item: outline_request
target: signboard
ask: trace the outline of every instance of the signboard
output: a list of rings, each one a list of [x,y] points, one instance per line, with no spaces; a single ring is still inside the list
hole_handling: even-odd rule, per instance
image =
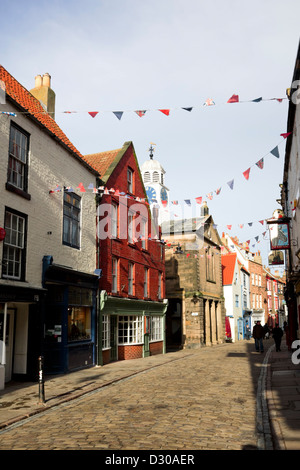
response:
[[[290,248],[289,227],[288,223],[282,223],[276,222],[274,223],[270,223],[269,225],[270,239],[271,250],[279,250],[288,249]]]
[[[276,265],[283,265],[284,263],[284,252],[279,250],[273,250],[270,254],[269,252],[268,260],[268,264],[273,266]]]

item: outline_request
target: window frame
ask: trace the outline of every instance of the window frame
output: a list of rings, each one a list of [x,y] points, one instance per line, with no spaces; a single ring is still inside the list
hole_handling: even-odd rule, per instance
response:
[[[164,330],[163,327],[163,317],[161,316],[157,316],[153,315],[155,316],[150,316],[150,336],[149,341],[152,342],[163,341]]]
[[[114,257],[112,257],[112,264],[111,269],[112,279],[111,288],[111,292],[115,294],[118,293],[119,289],[118,288],[118,277],[119,267],[118,258]]]
[[[133,194],[133,188],[134,180],[133,182],[134,176],[134,172],[131,167],[127,167],[127,192],[131,194]]]
[[[31,199],[31,197],[28,193],[28,185],[29,163],[30,135],[29,133],[12,121],[11,121],[9,137],[8,156],[7,178],[6,185],[6,189],[15,193],[27,199]],[[19,133],[21,136],[21,142],[23,137],[26,139],[24,147],[20,146],[20,153],[22,153],[22,148],[24,152],[24,161],[15,151],[17,144],[17,139],[13,140],[13,133]],[[22,180],[20,184],[14,180],[13,175],[15,174],[21,176]],[[13,167],[18,164],[22,169],[22,173],[14,172]]]
[[[134,271],[135,267],[134,263],[130,262],[128,264],[128,295],[134,296],[132,295],[136,294],[134,292]]]
[[[27,238],[27,223],[28,219],[27,215],[14,210],[7,207],[5,207],[4,220],[4,227],[6,231],[6,235],[3,242],[2,265],[2,272],[1,274],[3,279],[9,279],[23,281],[25,280],[26,264]],[[9,213],[12,217],[11,218],[11,224],[13,217],[17,217],[18,227],[19,225],[19,220],[22,220],[23,227],[22,236],[22,240],[20,244],[9,243],[8,237],[9,233],[9,230],[13,230],[13,226],[7,227],[7,216]],[[8,274],[9,258],[9,253],[7,256],[7,271],[8,272],[4,273],[5,261],[5,255],[6,249],[8,253],[8,251],[12,249],[15,254],[18,250],[19,258],[19,268],[17,276]],[[12,261],[14,266],[15,266],[17,262],[15,255]],[[13,270],[15,274],[15,269],[13,269]]]
[[[144,298],[149,298],[149,269],[148,267],[144,267]]]
[[[122,345],[144,344],[144,317],[140,315],[120,315],[118,318],[118,345]]]
[[[81,201],[82,201],[81,197],[73,192],[68,191],[64,189],[63,202],[63,226],[62,241],[63,245],[71,247],[71,248],[80,249],[81,243],[81,212],[82,214]],[[66,201],[66,196],[69,195],[78,202],[78,208],[73,203]],[[74,240],[73,224],[77,224],[77,240]],[[65,224],[68,220],[68,224],[69,223],[67,236],[68,240],[65,239]],[[67,212],[67,208],[70,209],[70,216]],[[74,212],[77,212],[77,218],[75,217]],[[78,241],[78,244],[75,242]]]

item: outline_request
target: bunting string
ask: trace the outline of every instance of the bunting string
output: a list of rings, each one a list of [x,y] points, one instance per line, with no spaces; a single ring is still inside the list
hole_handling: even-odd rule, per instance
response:
[[[198,109],[217,106],[216,102],[212,99],[208,97],[201,106],[180,107],[170,108],[147,109],[137,110],[107,111],[106,110],[86,111],[67,110],[59,112],[56,111],[56,114],[60,113],[63,114],[70,114],[87,113],[93,118],[100,114],[105,113],[113,113],[118,120],[120,121],[125,113],[134,113],[140,117],[144,117],[148,113],[154,111],[158,111],[166,116],[170,116],[172,112],[178,110],[183,110],[191,113],[194,109]],[[241,104],[246,103],[259,103],[265,101],[276,101],[280,103],[288,99],[287,97],[277,98],[267,98],[259,97],[254,99],[248,100],[240,100],[239,95],[234,94],[226,101],[220,105],[237,103]],[[0,111],[0,114],[4,114],[13,116],[17,117],[17,114],[13,112],[8,112]],[[39,112],[35,110],[35,114],[47,114],[48,111],[42,110]],[[23,112],[18,112],[18,114],[27,114],[27,111]]]

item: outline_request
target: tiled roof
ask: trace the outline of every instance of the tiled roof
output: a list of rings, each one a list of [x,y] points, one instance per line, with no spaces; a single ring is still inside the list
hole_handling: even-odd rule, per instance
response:
[[[26,111],[47,130],[50,134],[61,142],[65,146],[79,159],[87,166],[88,165],[82,154],[79,152],[60,128],[56,122],[44,109],[38,100],[24,87],[0,64],[0,78],[5,84],[6,95],[18,106],[18,105],[22,108],[21,112]],[[89,168],[91,172],[93,168]]]
[[[105,183],[107,182],[110,176],[125,153],[130,146],[133,145],[131,141],[125,142],[122,148],[98,153],[90,154],[84,156],[85,160],[100,174],[101,180]]]
[[[117,156],[121,149],[115,149],[117,150],[108,151],[97,153],[86,155],[85,156],[86,161],[101,175],[102,180],[103,180],[105,175],[109,176],[111,172],[110,173],[109,169],[115,160]]]
[[[221,256],[222,268],[223,281],[223,285],[232,285],[233,281],[234,272],[235,268],[236,258],[237,257],[236,253],[229,253]]]

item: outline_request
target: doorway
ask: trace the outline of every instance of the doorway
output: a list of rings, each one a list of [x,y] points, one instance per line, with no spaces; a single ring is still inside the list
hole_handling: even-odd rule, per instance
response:
[[[11,309],[7,308],[6,325],[6,330],[5,339],[3,338],[4,332],[4,311],[0,311],[0,335],[1,347],[4,340],[5,342],[5,353],[2,347],[0,349],[0,363],[5,362],[5,382],[9,382],[12,378],[13,356],[13,347],[14,343],[13,338],[14,327],[15,313],[15,309]],[[6,357],[2,357],[4,353]]]

